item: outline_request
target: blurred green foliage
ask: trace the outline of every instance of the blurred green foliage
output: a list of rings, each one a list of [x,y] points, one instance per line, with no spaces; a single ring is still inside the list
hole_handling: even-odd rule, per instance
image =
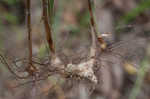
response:
[[[18,19],[17,16],[16,16],[11,13],[5,13],[4,15],[3,13],[3,18],[4,16],[5,20],[12,24],[17,24],[18,23]]]
[[[0,3],[0,10],[1,14],[0,19],[1,20],[0,25],[1,30],[4,24],[5,25],[6,23],[6,25],[10,24],[15,25],[19,23],[20,16],[23,16],[21,15],[17,15],[20,13],[18,13],[20,9],[17,9],[21,7],[19,6],[23,6],[20,4],[24,2],[21,1],[19,0],[1,0]]]
[[[14,5],[19,2],[21,1],[19,0],[1,0],[4,2],[8,4],[9,5]]]
[[[120,18],[122,19],[119,20],[119,23],[122,22],[126,24],[127,24],[132,21],[139,15],[147,10],[149,10],[150,6],[150,0],[144,0],[140,3],[139,4],[139,5],[128,13],[124,16]]]
[[[145,57],[141,63],[141,66],[138,72],[136,81],[134,87],[133,85],[133,89],[132,89],[130,94],[129,99],[136,99],[136,98],[140,92],[141,87],[144,80],[145,75],[148,71],[149,70],[149,66],[150,62],[149,61],[149,57]]]
[[[89,11],[87,10],[85,11],[81,14],[80,12],[78,16],[79,18],[79,25],[84,28],[88,28],[86,27],[88,26],[90,22],[90,18]]]

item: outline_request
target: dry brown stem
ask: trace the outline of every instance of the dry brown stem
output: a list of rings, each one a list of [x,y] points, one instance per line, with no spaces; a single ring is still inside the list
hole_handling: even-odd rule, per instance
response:
[[[92,0],[88,0],[88,6],[90,14],[90,20],[92,31],[91,30],[92,35],[91,33],[92,37],[92,46],[95,46],[97,40],[100,44],[100,46],[103,51],[106,47],[106,44],[101,36],[98,37],[97,35],[98,33],[96,28],[96,24],[93,11],[92,6],[92,2],[93,2],[94,5],[94,0],[92,1]],[[94,37],[93,38],[93,36],[94,36]]]
[[[53,41],[52,36],[52,29],[48,21],[48,17],[47,10],[48,12],[47,4],[47,0],[42,0],[43,13],[43,17],[44,25],[46,33],[46,37],[50,50],[51,53],[52,51],[52,54],[55,54],[55,50]]]
[[[27,0],[26,8],[27,10],[27,22],[28,36],[28,46],[29,52],[29,56],[28,60],[29,58],[29,63],[27,69],[26,67],[26,71],[30,74],[28,75],[33,75],[33,71],[34,73],[36,71],[36,67],[34,65],[33,67],[32,58],[32,35],[31,22],[31,0]]]
[[[31,66],[32,64],[32,39],[31,26],[31,13],[30,8],[31,10],[30,4],[31,6],[31,1],[29,0],[27,0],[26,8],[27,10],[27,22],[28,36],[28,41],[29,55],[29,62]]]

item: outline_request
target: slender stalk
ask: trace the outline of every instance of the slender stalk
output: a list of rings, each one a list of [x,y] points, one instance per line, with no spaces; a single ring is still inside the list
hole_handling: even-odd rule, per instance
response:
[[[103,39],[102,37],[97,35],[98,33],[96,27],[96,23],[94,18],[92,6],[92,2],[95,2],[93,1],[95,0],[91,1],[93,0],[88,0],[88,4],[90,15],[90,19],[92,30],[92,36],[96,36],[94,37],[92,37],[92,46],[97,46],[93,43],[97,43],[96,42],[97,39],[98,41],[101,45],[100,45],[102,50],[106,48],[106,44]],[[94,4],[95,3],[93,3],[93,4]]]
[[[31,30],[32,32],[31,27],[31,0],[27,0],[27,7],[26,5],[27,13],[27,22],[28,36],[28,43],[29,55],[28,60],[29,58],[29,63],[27,69],[27,73],[28,71],[29,75],[34,75],[32,74],[36,71],[36,67],[34,65],[33,67],[32,58],[32,34]]]
[[[46,36],[47,40],[50,50],[51,53],[52,51],[52,54],[55,54],[54,44],[52,38],[52,30],[50,24],[49,26],[48,17],[48,12],[47,14],[48,11],[47,4],[46,0],[42,0],[43,14],[44,28],[45,26]]]
[[[96,32],[97,34],[96,28],[95,19],[94,18],[92,6],[92,1],[90,0],[88,0],[88,4],[90,15],[90,21],[92,26],[96,36],[97,35]]]
[[[31,26],[31,10],[30,12],[31,6],[31,1],[29,0],[27,0],[27,22],[28,36],[28,42],[29,56],[29,64],[32,65],[32,39]]]

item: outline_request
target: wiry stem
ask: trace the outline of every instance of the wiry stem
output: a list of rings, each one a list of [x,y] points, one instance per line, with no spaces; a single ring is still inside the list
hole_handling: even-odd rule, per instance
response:
[[[100,44],[100,46],[102,50],[106,48],[106,44],[103,39],[103,38],[99,36],[98,38],[97,34],[98,34],[96,27],[96,24],[93,13],[92,6],[92,0],[88,0],[88,4],[90,15],[90,19],[92,31],[91,30],[92,40],[92,47],[96,47],[96,42],[97,40]],[[95,0],[93,0],[93,1],[94,1]],[[94,4],[94,3],[93,2],[93,4]]]
[[[52,30],[50,24],[49,26],[48,17],[47,10],[48,12],[47,4],[46,0],[42,0],[43,13],[43,17],[44,23],[46,34],[47,41],[50,49],[50,52],[52,52],[52,54],[55,54],[54,43],[53,44],[52,34]]]
[[[90,51],[90,57],[94,57],[96,54],[96,36],[94,32],[93,28],[91,28],[91,33],[92,39],[92,43]]]
[[[94,20],[95,22],[92,9],[91,0],[88,0],[88,4],[90,15],[91,31],[92,41],[92,43],[90,55],[90,57],[94,57],[96,53],[96,45],[97,33],[95,25],[95,24]]]
[[[96,26],[93,13],[92,6],[92,1],[90,0],[88,0],[88,4],[90,15],[90,19],[91,25],[94,31],[96,37],[97,35],[96,32],[97,34],[96,27]]]
[[[13,71],[15,70],[12,70],[11,66],[10,66],[5,57],[1,54],[0,55],[0,62],[5,65],[10,72],[18,78],[21,79],[26,79],[30,76],[29,75],[25,76],[21,76],[15,72]]]
[[[34,65],[33,67],[32,58],[32,38],[31,25],[31,1],[29,0],[27,0],[27,8],[26,6],[27,10],[27,22],[28,36],[28,46],[29,52],[29,56],[28,60],[29,58],[29,63],[27,69],[26,69],[29,74],[32,75],[34,75],[32,74],[36,71],[36,67]]]
[[[32,39],[31,26],[31,10],[30,12],[31,6],[31,1],[29,0],[27,0],[27,22],[28,36],[28,41],[29,55],[29,62],[31,66],[32,64]]]

